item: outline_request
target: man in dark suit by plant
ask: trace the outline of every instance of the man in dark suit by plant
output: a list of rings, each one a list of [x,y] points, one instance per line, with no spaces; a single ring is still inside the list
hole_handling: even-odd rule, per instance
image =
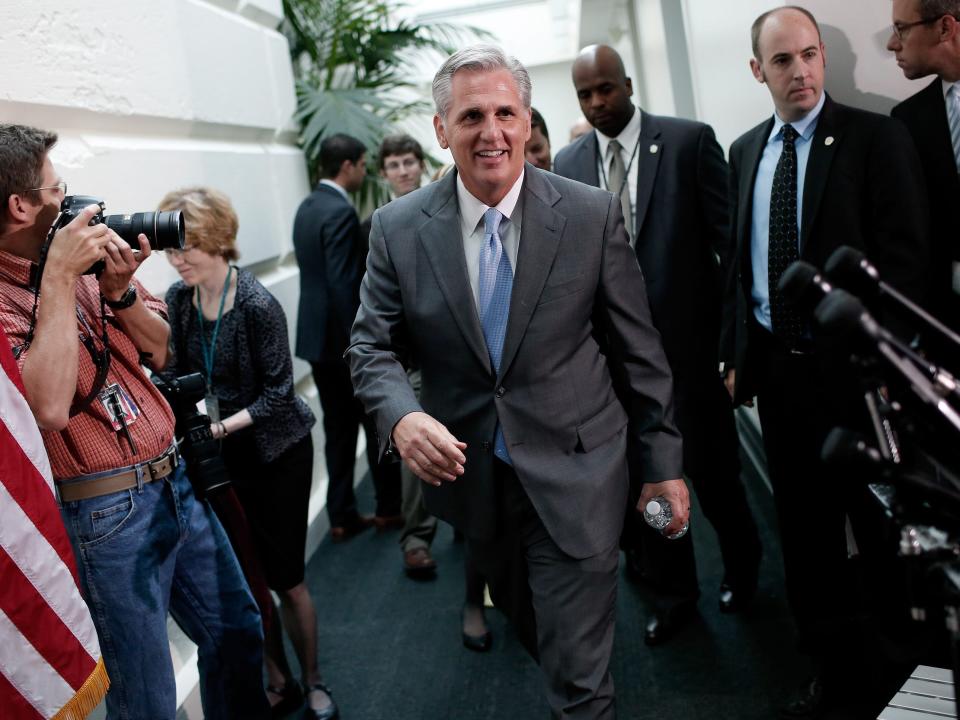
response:
[[[595,129],[559,151],[554,164],[556,174],[610,190],[620,197],[625,217],[635,218],[630,234],[644,277],[654,325],[659,329],[674,378],[675,417],[684,440],[684,473],[693,483],[705,514],[716,529],[726,572],[718,596],[721,611],[737,612],[751,600],[756,588],[761,545],[740,478],[739,448],[732,406],[718,371],[722,281],[721,262],[729,262],[727,189],[728,169],[711,127],[702,123],[648,114],[632,104],[632,85],[619,55],[610,46],[585,47],[573,64],[572,77],[582,111]],[[655,609],[647,623],[644,640],[649,644],[663,643],[694,611],[699,592],[691,537],[669,542],[646,525],[639,513],[630,508],[625,526],[624,547],[657,592]]]
[[[960,0],[894,0],[892,7],[893,27],[887,48],[895,53],[898,64],[908,79],[917,79],[932,75],[936,76],[925,88],[893,108],[891,114],[906,125],[916,145],[926,178],[931,211],[931,287],[927,300],[932,313],[955,330],[960,330],[960,264],[960,231],[950,209],[960,206],[960,76]]]
[[[825,51],[815,18],[803,8],[787,6],[763,14],[753,23],[751,69],[757,81],[767,86],[775,107],[774,115],[736,140],[730,149],[732,229],[736,249],[726,299],[723,352],[727,367],[727,382],[737,404],[756,397],[780,530],[788,597],[798,630],[801,650],[812,657],[814,675],[782,709],[783,717],[817,717],[828,706],[870,697],[862,672],[868,651],[854,618],[860,610],[853,566],[847,560],[846,518],[855,510],[855,482],[819,458],[825,437],[834,426],[860,427],[864,410],[857,383],[848,381],[842,364],[830,364],[826,353],[831,349],[777,288],[786,267],[799,258],[821,268],[837,246],[851,245],[866,253],[886,280],[915,298],[921,292],[926,266],[927,211],[919,162],[908,134],[899,121],[837,104],[824,93]]]
[[[296,339],[296,355],[310,362],[322,409],[326,444],[325,451],[328,474],[327,508],[334,541],[344,540],[368,527],[386,528],[401,525],[399,476],[395,467],[381,467],[378,461],[376,433],[354,396],[348,368],[342,356],[348,344],[350,331],[359,303],[359,287],[363,274],[363,257],[359,235],[359,220],[347,194],[360,189],[365,175],[365,148],[359,140],[345,134],[336,134],[324,139],[320,149],[321,181],[300,206],[294,222],[293,241],[300,272],[300,293]],[[357,512],[353,481],[358,429],[362,424],[366,433],[369,464],[376,491],[377,507],[375,517],[362,516]]]

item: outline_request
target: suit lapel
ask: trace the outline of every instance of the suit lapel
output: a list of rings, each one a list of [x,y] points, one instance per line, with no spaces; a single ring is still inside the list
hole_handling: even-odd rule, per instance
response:
[[[572,164],[576,173],[575,177],[586,184],[599,187],[598,159],[599,155],[599,146],[595,132],[591,130],[582,140],[577,142],[573,150]]]
[[[833,159],[836,153],[835,149],[842,141],[843,125],[840,110],[828,95],[817,122],[817,127],[813,137],[803,183],[803,204],[799,254],[803,256],[824,193]]]
[[[769,121],[757,129],[751,139],[745,144],[740,169],[738,193],[739,204],[743,211],[738,211],[737,222],[737,230],[738,246],[741,250],[741,260],[749,269],[750,250],[754,187],[761,158],[773,125],[773,117]]]
[[[493,374],[489,356],[477,313],[464,255],[458,204],[456,198],[456,172],[450,172],[436,184],[436,190],[424,206],[424,211],[430,218],[417,230],[418,238],[431,265],[438,285],[460,330],[468,345],[488,371]]]
[[[554,187],[545,180],[541,172],[528,163],[526,167],[523,194],[524,202],[522,223],[517,262],[511,298],[511,302],[498,380],[506,374],[517,352],[553,264],[566,219],[552,208],[561,197]]]
[[[654,187],[660,159],[663,150],[660,138],[661,132],[656,118],[640,110],[641,114],[641,133],[638,140],[639,144],[634,162],[638,163],[638,174],[636,196],[636,203],[635,238],[638,238],[645,219]]]

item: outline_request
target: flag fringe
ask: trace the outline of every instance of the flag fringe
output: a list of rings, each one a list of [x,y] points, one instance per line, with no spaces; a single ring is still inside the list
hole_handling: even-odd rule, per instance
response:
[[[74,696],[51,720],[84,720],[101,702],[109,689],[110,681],[101,656],[94,670]]]

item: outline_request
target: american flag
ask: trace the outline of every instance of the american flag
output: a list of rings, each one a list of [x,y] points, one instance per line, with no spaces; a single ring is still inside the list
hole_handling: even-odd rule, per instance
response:
[[[22,382],[6,336],[0,328],[0,716],[5,720],[82,720],[101,702],[109,685],[94,625],[86,605],[80,594],[74,558],[54,496],[50,467],[36,423],[24,396]]]

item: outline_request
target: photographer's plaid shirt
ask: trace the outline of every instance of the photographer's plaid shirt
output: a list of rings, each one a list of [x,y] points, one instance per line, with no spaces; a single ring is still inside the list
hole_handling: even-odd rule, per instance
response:
[[[114,431],[108,414],[96,397],[89,407],[72,417],[64,431],[41,431],[55,479],[64,479],[114,469],[153,459],[169,448],[173,438],[174,418],[169,406],[141,368],[137,348],[119,325],[110,309],[106,308],[108,334],[112,358],[106,384],[118,383],[139,408],[140,416],[128,427],[139,452],[134,456],[124,436]],[[34,294],[29,286],[32,262],[0,250],[0,324],[7,333],[11,347],[16,348],[24,342],[29,326]],[[96,349],[102,350],[99,285],[91,274],[80,278],[77,283],[77,309],[93,332]],[[87,349],[80,345],[76,402],[86,396],[95,380],[96,367]],[[138,295],[148,308],[166,318],[166,305],[151,294],[134,278]],[[78,346],[81,338],[89,333],[78,316]],[[17,359],[20,369],[29,354],[28,350]]]

